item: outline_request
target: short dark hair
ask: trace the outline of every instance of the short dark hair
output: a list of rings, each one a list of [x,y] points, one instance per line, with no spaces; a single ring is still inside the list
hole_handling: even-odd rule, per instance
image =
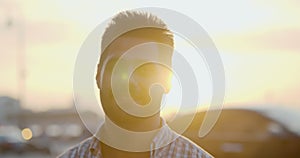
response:
[[[101,52],[103,53],[106,48],[117,38],[125,34],[134,30],[137,30],[145,28],[149,28],[158,29],[162,31],[161,33],[163,34],[171,40],[171,45],[173,46],[174,41],[173,40],[173,34],[167,27],[167,26],[161,19],[154,15],[146,12],[138,11],[134,11],[128,10],[130,11],[124,11],[119,13],[115,16],[112,19],[106,28],[102,36],[101,47]]]

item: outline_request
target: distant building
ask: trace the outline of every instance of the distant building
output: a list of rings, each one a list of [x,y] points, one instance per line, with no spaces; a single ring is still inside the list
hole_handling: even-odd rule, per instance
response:
[[[34,112],[30,110],[23,109],[20,105],[18,100],[5,96],[0,96],[0,126],[14,126],[20,129],[29,128],[34,131],[33,136],[37,136],[44,135],[52,137],[64,137],[68,136],[75,137],[80,136],[84,132],[88,132],[85,126],[92,127],[89,130],[95,131],[98,127],[102,118],[93,112],[89,111],[83,112],[80,117],[76,111],[75,107],[68,109],[55,109],[43,112]],[[86,126],[84,125],[82,119],[85,122]]]
[[[1,107],[0,114],[0,125],[5,125],[18,124],[18,118],[16,117],[12,117],[10,116],[15,116],[19,115],[22,110],[20,106],[19,101],[13,98],[5,96],[0,96],[0,109]]]
[[[49,110],[51,111],[39,112],[25,111],[19,114],[18,117],[22,119],[21,120],[19,126],[20,128],[24,128],[28,127],[33,129],[40,129],[42,133],[46,134],[47,136],[54,137],[64,137],[67,135],[71,135],[75,136],[80,133],[76,132],[77,130],[81,131],[81,132],[86,131],[86,128],[81,119],[85,120],[89,127],[94,127],[96,129],[90,129],[95,131],[98,126],[100,122],[96,121],[100,119],[101,119],[99,115],[98,117],[95,113],[88,111],[83,113],[81,116],[85,118],[80,118],[80,117],[75,109],[71,108],[72,109]]]

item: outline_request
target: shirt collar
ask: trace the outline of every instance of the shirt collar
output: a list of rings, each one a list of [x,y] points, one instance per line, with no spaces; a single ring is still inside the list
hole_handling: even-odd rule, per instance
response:
[[[100,140],[106,144],[111,145],[120,149],[124,149],[130,151],[151,151],[156,149],[161,148],[167,145],[176,139],[179,136],[174,131],[170,129],[166,122],[162,117],[161,120],[162,127],[159,129],[150,133],[140,132],[133,132],[128,135],[128,133],[126,132],[130,132],[132,131],[127,131],[123,129],[117,126],[108,119],[106,117],[106,119],[105,123],[101,124],[99,128],[94,136],[90,146],[90,151],[93,155],[98,154],[102,155],[101,154],[101,145]],[[136,144],[132,143],[128,143],[128,141],[132,142],[132,141],[136,142]],[[127,145],[132,144],[131,147]],[[133,139],[135,140],[130,140]],[[119,141],[122,140],[124,141]]]

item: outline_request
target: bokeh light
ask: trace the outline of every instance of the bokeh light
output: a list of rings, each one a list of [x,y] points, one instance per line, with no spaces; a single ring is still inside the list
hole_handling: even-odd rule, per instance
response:
[[[29,128],[24,128],[21,133],[22,133],[22,137],[26,140],[30,140],[31,139],[33,134],[32,135],[32,130]]]

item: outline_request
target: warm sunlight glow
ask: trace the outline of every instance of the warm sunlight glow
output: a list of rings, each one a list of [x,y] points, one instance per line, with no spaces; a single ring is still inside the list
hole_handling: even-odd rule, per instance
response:
[[[281,1],[264,3],[256,1],[236,1],[230,0],[225,2],[218,2],[218,6],[213,2],[207,2],[203,5],[190,5],[190,9],[184,9],[180,2],[161,2],[160,7],[170,8],[179,12],[183,13],[192,18],[202,26],[212,38],[223,60],[226,78],[226,103],[249,103],[253,102],[268,103],[272,102],[286,104],[299,104],[298,94],[300,87],[299,83],[300,77],[298,70],[300,66],[299,44],[300,26],[299,17],[299,3]],[[29,2],[18,1],[4,4],[12,9],[1,10],[3,14],[0,18],[0,42],[4,47],[0,47],[0,69],[3,77],[0,84],[0,94],[17,98],[19,94],[19,54],[23,54],[25,67],[25,94],[24,107],[37,111],[47,110],[53,108],[66,108],[71,106],[73,96],[72,81],[74,62],[81,45],[87,36],[97,25],[116,13],[127,8],[136,8],[144,6],[156,6],[156,2],[121,2],[117,4],[108,1],[105,7],[101,2],[94,4],[86,4],[82,2],[72,2],[72,6],[65,2],[55,1],[38,2],[29,0]],[[198,82],[204,84],[199,86],[201,91],[201,101],[208,104],[211,91],[211,87],[206,80],[207,73],[202,73],[198,70],[197,75]],[[185,49],[191,45],[185,45],[175,40],[175,47],[181,47],[180,52],[187,55],[191,54],[190,49]],[[198,61],[191,66],[200,66],[202,61]],[[127,79],[127,75],[123,74],[121,79]],[[9,21],[10,25],[4,25]]]

